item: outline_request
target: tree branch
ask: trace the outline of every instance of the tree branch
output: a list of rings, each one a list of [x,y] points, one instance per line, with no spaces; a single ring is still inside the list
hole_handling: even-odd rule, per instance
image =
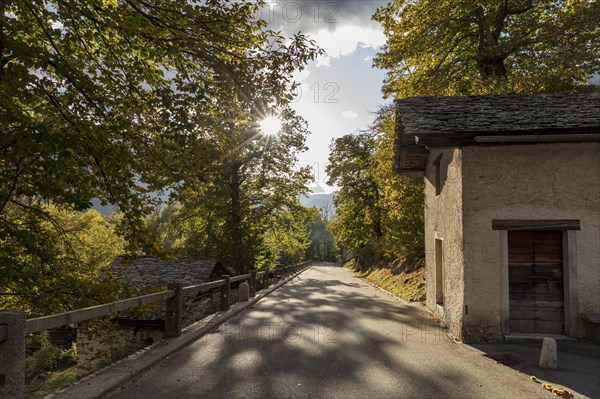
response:
[[[508,1],[505,1],[507,15],[516,15],[525,13],[535,7],[533,0],[527,0],[525,3],[526,5],[520,8],[512,8],[512,9],[508,7]]]

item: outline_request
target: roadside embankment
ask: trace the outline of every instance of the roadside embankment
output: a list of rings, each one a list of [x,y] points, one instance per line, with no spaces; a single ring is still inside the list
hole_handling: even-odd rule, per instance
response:
[[[343,266],[353,271],[355,275],[407,301],[424,303],[425,299],[425,270],[423,261],[407,260],[397,259],[392,262],[381,262],[370,265],[366,265],[354,258],[346,262]]]

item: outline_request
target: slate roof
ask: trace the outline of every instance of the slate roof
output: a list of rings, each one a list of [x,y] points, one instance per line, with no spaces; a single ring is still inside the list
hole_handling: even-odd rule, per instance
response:
[[[600,133],[600,94],[564,94],[506,95],[499,95],[448,97],[418,97],[396,100],[396,111],[406,134],[427,137],[471,136],[475,133],[483,135],[514,134],[543,134]]]
[[[222,265],[217,260],[206,258],[195,258],[189,257],[172,260],[161,260],[157,258],[149,256],[139,256],[131,263],[124,262],[121,257],[117,257],[111,267],[116,273],[119,279],[133,287],[139,289],[143,289],[152,286],[171,283],[182,283],[185,285],[190,285],[199,284],[210,281],[212,272],[216,268],[221,269]]]
[[[466,145],[501,143],[574,142],[600,141],[600,93],[580,94],[559,93],[549,94],[519,95],[515,94],[475,96],[431,97],[416,97],[396,100],[396,135],[394,143],[394,171],[405,175],[422,176],[428,157],[428,147],[459,147]]]

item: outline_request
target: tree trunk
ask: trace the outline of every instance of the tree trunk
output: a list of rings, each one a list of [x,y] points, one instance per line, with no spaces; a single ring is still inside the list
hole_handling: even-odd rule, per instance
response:
[[[503,53],[498,41],[501,32],[493,32],[484,11],[482,7],[479,7],[476,12],[478,24],[479,43],[478,48],[478,53],[475,57],[480,75],[483,80],[497,80],[507,81],[507,72],[504,63],[506,57]],[[502,24],[506,15],[505,13],[496,23]]]
[[[238,275],[244,273],[244,253],[243,248],[241,223],[242,219],[241,214],[240,189],[240,173],[241,163],[234,160],[231,167],[230,194],[231,203],[230,216],[230,223],[231,253],[232,266]]]
[[[372,186],[375,197],[375,200],[373,208],[376,216],[374,222],[374,232],[377,239],[383,236],[381,224],[382,215],[380,203],[380,195],[379,188],[375,180],[372,180]]]
[[[4,44],[5,40],[4,29],[4,19],[5,9],[6,5],[4,0],[0,0],[0,80],[1,82],[4,74],[5,59],[4,58]]]
[[[495,79],[506,80],[507,78],[507,72],[504,63],[504,58],[500,57],[488,58],[482,57],[477,59],[477,62],[480,75],[484,80],[491,80]]]

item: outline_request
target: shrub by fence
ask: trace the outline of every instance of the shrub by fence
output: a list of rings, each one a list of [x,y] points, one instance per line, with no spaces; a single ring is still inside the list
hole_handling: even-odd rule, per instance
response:
[[[168,290],[58,314],[30,319],[26,319],[25,312],[7,311],[0,311],[0,399],[19,399],[23,398],[25,375],[25,339],[28,334],[34,333],[65,325],[110,315],[135,307],[160,302],[166,300],[164,338],[173,338],[181,335],[183,311],[183,294],[192,294],[204,292],[220,288],[220,311],[228,311],[231,305],[231,283],[248,282],[248,297],[253,298],[258,290],[268,288],[272,281],[287,277],[300,272],[309,266],[311,262],[304,262],[293,265],[284,266],[271,270],[258,271],[254,270],[247,274],[232,277],[224,276],[219,280],[196,285],[186,286],[179,284],[168,284]]]

